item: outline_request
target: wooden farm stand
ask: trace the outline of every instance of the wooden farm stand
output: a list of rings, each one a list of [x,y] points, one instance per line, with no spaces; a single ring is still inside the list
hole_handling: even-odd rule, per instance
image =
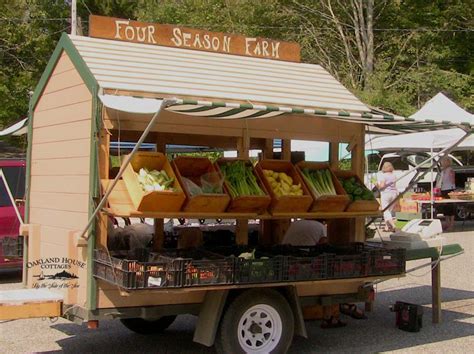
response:
[[[374,132],[390,132],[417,130],[421,127],[442,128],[448,124],[409,121],[399,117],[375,114],[319,66],[299,63],[299,47],[294,44],[244,37],[234,41],[240,46],[233,49],[234,37],[170,26],[167,33],[175,40],[162,41],[154,37],[160,28],[147,24],[92,17],[91,21],[101,28],[91,28],[91,33],[99,38],[62,35],[33,96],[30,104],[26,224],[21,230],[27,240],[25,250],[26,285],[32,288],[37,282],[42,262],[69,262],[68,272],[78,278],[68,279],[70,286],[55,291],[62,295],[63,307],[50,315],[59,315],[95,326],[97,320],[108,318],[138,318],[151,319],[184,313],[199,314],[194,340],[208,346],[213,345],[217,329],[226,301],[252,288],[278,289],[290,305],[295,319],[295,335],[307,336],[300,304],[327,304],[343,302],[370,301],[370,293],[364,285],[390,276],[314,281],[202,287],[123,292],[115,286],[93,277],[93,254],[95,249],[107,247],[107,215],[119,217],[145,217],[155,219],[154,247],[159,251],[163,244],[163,218],[236,219],[236,243],[242,245],[248,244],[248,219],[260,219],[262,226],[260,243],[269,245],[280,243],[291,218],[315,218],[328,220],[330,243],[365,242],[364,218],[379,215],[378,211],[275,213],[144,212],[136,211],[122,179],[113,189],[106,205],[99,210],[90,227],[83,231],[102,197],[113,183],[109,177],[109,141],[142,141],[156,143],[158,151],[165,152],[169,143],[238,150],[238,157],[247,158],[251,149],[261,149],[263,158],[273,158],[273,139],[282,139],[282,160],[291,160],[291,139],[329,142],[329,164],[334,171],[338,169],[341,143],[348,144],[351,157],[351,173],[364,178],[364,136],[367,125]],[[140,36],[141,28],[148,28],[147,36]]]

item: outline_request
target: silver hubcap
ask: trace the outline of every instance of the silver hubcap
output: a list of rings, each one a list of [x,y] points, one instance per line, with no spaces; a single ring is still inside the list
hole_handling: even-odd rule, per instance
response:
[[[252,354],[269,353],[277,346],[281,338],[282,332],[282,321],[280,316],[274,308],[265,304],[259,304],[251,307],[244,313],[239,322],[237,334],[241,348],[247,353]]]

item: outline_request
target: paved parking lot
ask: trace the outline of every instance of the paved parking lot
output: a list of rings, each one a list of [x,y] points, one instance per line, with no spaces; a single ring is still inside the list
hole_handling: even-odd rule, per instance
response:
[[[307,327],[310,339],[296,338],[289,353],[298,353],[335,352],[339,353],[410,352],[455,352],[464,353],[471,352],[474,347],[474,238],[474,222],[470,222],[462,231],[445,234],[450,243],[460,243],[465,249],[465,254],[442,263],[442,273],[443,323],[436,325],[431,324],[431,294],[429,269],[419,269],[412,275],[399,279],[394,279],[378,285],[376,302],[374,312],[370,313],[368,320],[356,320],[344,317],[348,324],[345,328],[326,330],[319,329],[319,322],[308,322]],[[102,321],[98,330],[88,330],[85,325],[80,326],[59,318],[56,322],[41,319],[6,321],[0,323],[0,352],[5,353],[52,352],[108,353],[113,352],[141,353],[145,352],[164,353],[214,353],[213,349],[207,348],[192,342],[192,333],[197,318],[190,316],[180,316],[170,328],[163,334],[151,336],[141,336],[128,331],[117,321]],[[418,333],[410,333],[401,331],[395,328],[395,315],[389,311],[389,306],[398,300],[424,305],[423,329]],[[22,287],[17,275],[0,274],[0,290]],[[425,261],[408,262],[408,269],[427,262]]]

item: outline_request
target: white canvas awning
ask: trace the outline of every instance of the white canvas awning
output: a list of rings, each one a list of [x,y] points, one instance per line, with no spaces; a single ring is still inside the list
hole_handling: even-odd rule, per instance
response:
[[[374,134],[399,134],[452,128],[457,126],[446,120],[436,121],[429,119],[409,118],[372,111],[324,69],[319,65],[280,61],[201,51],[77,36],[64,35],[60,40],[74,47],[76,55],[74,59],[84,70],[87,77],[97,85],[103,104],[110,109],[141,114],[152,114],[156,103],[150,96],[160,99],[171,97],[177,101],[166,110],[182,114],[217,119],[245,119],[264,118],[288,114],[301,114],[328,118],[353,123],[365,124],[368,132]],[[471,130],[471,123],[462,122],[462,129]]]
[[[10,135],[19,136],[27,133],[27,130],[28,118],[26,118],[0,131],[0,136],[6,136]]]
[[[391,151],[429,151],[431,148],[436,151],[452,145],[467,133],[460,129],[449,129],[447,130],[442,130],[425,133],[416,133],[392,136],[376,137],[372,139],[367,139],[366,146],[365,145],[366,150]],[[455,148],[457,150],[474,150],[474,136],[472,135]]]

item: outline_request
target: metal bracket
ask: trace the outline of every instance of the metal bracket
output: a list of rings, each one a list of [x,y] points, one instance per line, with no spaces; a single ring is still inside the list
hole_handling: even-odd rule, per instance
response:
[[[292,309],[294,315],[295,335],[297,335],[304,338],[308,338],[308,336],[305,324],[300,300],[298,296],[297,291],[295,286],[291,286],[286,288],[287,292],[287,299],[289,304]]]
[[[228,296],[229,290],[221,290],[217,291],[210,291],[206,292],[205,298],[200,310],[198,320],[194,334],[193,341],[204,345],[210,347],[214,344],[215,338],[220,321],[221,316]]]

